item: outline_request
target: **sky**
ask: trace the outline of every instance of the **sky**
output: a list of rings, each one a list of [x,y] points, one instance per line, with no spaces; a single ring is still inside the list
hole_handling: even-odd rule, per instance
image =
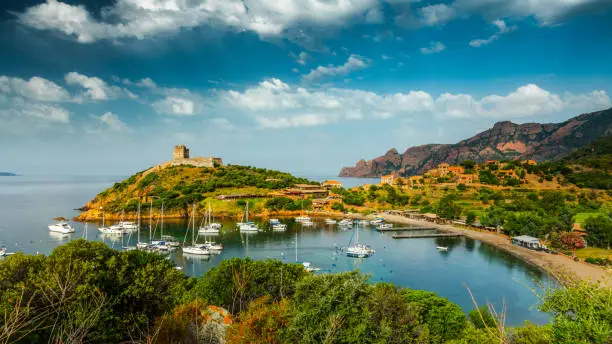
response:
[[[336,175],[341,167],[384,154],[390,147],[402,152],[412,146],[430,143],[454,143],[486,129],[498,121],[558,123],[579,114],[612,107],[612,0],[459,0],[451,1],[383,0],[25,0],[0,2],[0,170],[28,174],[108,174],[129,175],[171,158],[174,144],[188,144],[193,156],[219,156],[227,163],[278,169],[304,176]]]

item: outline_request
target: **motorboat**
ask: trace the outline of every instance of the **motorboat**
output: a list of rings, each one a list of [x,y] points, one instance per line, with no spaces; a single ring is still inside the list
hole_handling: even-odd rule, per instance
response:
[[[121,227],[122,226],[117,225],[113,225],[109,227],[100,227],[99,230],[101,232],[104,234],[117,235],[122,235],[126,234],[126,230]]]
[[[129,221],[120,221],[118,224],[118,226],[122,227],[124,230],[128,231],[137,230],[139,229],[139,225],[136,223]]]
[[[440,251],[448,251],[448,247],[438,246],[435,248]]]
[[[150,244],[148,243],[142,242],[138,242],[136,246],[137,248],[143,250],[141,249],[145,249],[149,248]]]
[[[303,262],[302,264],[307,272],[313,272],[320,271],[320,268],[312,266],[310,262]]]
[[[165,243],[167,246],[175,248],[180,246],[180,244],[176,239],[175,237],[168,235],[162,235],[161,238]]]
[[[350,219],[345,219],[341,220],[338,224],[341,226],[351,226],[353,225],[353,221]]]
[[[294,219],[298,222],[302,222],[311,221],[310,217],[306,216],[299,216]]]
[[[272,225],[272,230],[277,232],[284,231],[287,229],[287,225],[286,224],[278,223]]]
[[[281,223],[280,222],[280,220],[275,218],[271,218],[273,219],[269,219],[269,223],[272,225]]]
[[[255,223],[251,222],[246,222],[242,223],[239,223],[238,226],[240,231],[243,232],[258,232],[259,230],[258,226]]]
[[[384,223],[384,219],[380,218],[376,218],[376,219],[370,221],[369,223],[372,225],[379,225]]]
[[[314,225],[314,222],[310,220],[305,220],[307,221],[302,221],[301,224],[306,227],[310,227]]]
[[[326,219],[325,218],[325,223],[329,225],[334,225],[338,222],[336,220],[332,219],[328,219],[330,218]]]
[[[377,229],[378,228],[380,230],[390,229],[393,228],[393,224],[386,224],[385,223],[378,225]]]
[[[7,255],[7,251],[6,248],[0,248],[0,257],[5,257]]]
[[[369,221],[363,220],[357,220],[353,223],[356,225],[361,226],[365,226],[369,225]]]
[[[199,228],[198,233],[202,234],[213,235],[218,235],[220,232],[220,228],[215,226],[211,226],[213,225],[211,224]]]
[[[49,225],[48,227],[49,231],[54,232],[65,234],[74,233],[75,229],[72,227],[66,222],[61,221],[63,222],[58,222],[57,224]]]

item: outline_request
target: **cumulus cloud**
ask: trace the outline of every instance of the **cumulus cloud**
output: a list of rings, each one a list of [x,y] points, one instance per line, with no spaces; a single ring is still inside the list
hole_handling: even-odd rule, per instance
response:
[[[196,106],[195,102],[189,99],[172,96],[169,96],[161,100],[157,101],[153,104],[153,108],[160,114],[165,114],[181,116],[190,116],[196,114]]]
[[[36,76],[33,77],[28,80],[14,77],[0,76],[0,92],[3,93],[15,96],[20,96],[29,99],[47,102],[57,102],[70,100],[71,96],[64,88],[49,80]]]
[[[496,19],[491,23],[496,26],[499,31],[486,39],[478,39],[470,41],[469,45],[473,47],[480,47],[488,44],[500,38],[501,35],[511,32],[517,29],[517,26],[507,26],[504,20]]]
[[[51,105],[40,103],[32,103],[31,101],[20,98],[4,99],[0,97],[0,118],[3,123],[21,123],[23,127],[28,127],[29,124],[37,124],[45,126],[52,124],[68,124],[70,121],[70,112],[62,107],[55,105]]]
[[[437,98],[422,90],[412,90],[405,93],[381,94],[362,90],[338,88],[306,88],[288,84],[278,79],[267,79],[259,84],[241,91],[229,90],[220,92],[217,106],[221,108],[233,108],[248,116],[252,116],[260,127],[272,129],[323,125],[353,120],[396,117],[401,116],[436,116],[446,118],[484,118],[507,119],[546,115],[570,109],[582,111],[600,109],[610,106],[610,100],[604,90],[598,90],[590,93],[558,95],[545,90],[534,84],[524,85],[505,95],[493,94],[478,98],[468,94],[441,93]]]
[[[430,43],[429,47],[426,47],[420,48],[421,53],[424,54],[432,54],[441,52],[446,49],[446,46],[441,42],[430,42]]]
[[[328,77],[343,76],[348,74],[354,71],[366,68],[369,64],[368,60],[358,55],[352,54],[344,64],[339,66],[330,65],[326,66],[319,66],[315,69],[312,70],[307,74],[302,77],[304,81],[315,81],[324,78]]]
[[[65,80],[67,84],[79,86],[87,90],[77,97],[77,101],[91,100],[96,101],[112,99],[118,97],[121,92],[121,89],[115,86],[110,86],[103,80],[97,77],[91,77],[75,72],[71,72],[65,75]]]
[[[128,128],[126,124],[120,120],[120,118],[115,114],[111,112],[107,112],[105,113],[99,117],[96,118],[111,131],[122,132],[128,131]]]
[[[47,105],[43,104],[27,104],[19,111],[25,116],[41,120],[46,122],[57,123],[69,123],[70,113],[66,109],[56,106]]]
[[[379,24],[384,22],[384,16],[382,10],[379,8],[373,8],[366,12],[365,19],[366,24],[367,23],[374,24]]]
[[[334,26],[341,25],[353,18],[357,18],[380,4],[376,0],[286,0],[280,3],[276,0],[253,0],[246,3],[242,0],[204,0],[196,1],[174,0],[118,0],[111,6],[104,7],[99,14],[90,14],[83,5],[72,5],[56,0],[47,0],[46,2],[26,9],[23,13],[18,14],[18,19],[22,24],[41,30],[54,30],[76,38],[79,43],[90,43],[105,39],[135,38],[140,39],[166,34],[172,34],[182,30],[206,25],[252,31],[262,36],[279,36],[295,26],[319,26],[323,25]]]
[[[436,4],[419,8],[419,12],[421,19],[422,24],[426,26],[433,26],[443,24],[451,20],[456,16],[456,12],[454,8],[445,4]]]

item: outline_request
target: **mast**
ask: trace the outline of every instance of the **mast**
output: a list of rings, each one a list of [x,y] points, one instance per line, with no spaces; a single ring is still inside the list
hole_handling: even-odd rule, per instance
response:
[[[152,212],[153,202],[151,197],[150,206],[150,211],[149,228],[149,234],[150,242],[152,245]]]
[[[140,219],[141,209],[140,199],[138,205],[137,223],[137,244],[140,243],[140,228],[141,223]]]
[[[192,217],[192,245],[195,246],[195,211],[196,207],[194,202],[193,206]]]
[[[246,216],[246,221],[244,222],[248,222],[248,205],[249,203],[247,199],[246,206],[245,214]]]
[[[164,217],[164,204],[162,200],[161,211],[161,223],[160,238],[163,237],[163,231],[164,221],[163,223]]]

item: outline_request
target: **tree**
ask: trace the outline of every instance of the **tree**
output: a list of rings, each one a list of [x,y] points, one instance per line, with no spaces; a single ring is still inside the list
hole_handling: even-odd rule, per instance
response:
[[[447,299],[439,296],[431,292],[419,290],[403,289],[402,294],[411,306],[415,308],[422,319],[427,326],[432,336],[439,341],[444,342],[458,337],[466,325],[466,316],[458,305],[452,303]]]
[[[542,237],[547,234],[544,230],[543,225],[543,220],[540,216],[535,213],[531,212],[526,212],[522,213],[513,213],[509,215],[504,226],[504,230],[507,234],[511,236],[524,235],[528,235],[536,237]]]
[[[608,216],[600,215],[596,217],[591,216],[585,220],[585,229],[588,235],[587,238],[590,244],[594,246],[605,248],[609,248],[612,244],[612,219]]]
[[[473,309],[469,311],[468,315],[472,324],[478,329],[491,328],[495,328],[497,325],[496,321],[491,314],[487,305],[483,305],[478,309]]]
[[[559,233],[551,233],[551,247],[566,250],[573,250],[585,247],[585,242],[581,235],[575,232],[563,232]]]
[[[466,223],[467,225],[471,225],[475,222],[476,218],[476,213],[472,211],[468,211],[468,213],[466,215]]]
[[[470,170],[474,169],[475,165],[476,165],[474,161],[472,160],[463,160],[459,165],[463,167],[464,167],[464,169]]]
[[[436,213],[440,218],[449,219],[454,219],[459,217],[461,213],[461,206],[456,203],[455,200],[456,199],[454,195],[447,195],[440,200],[436,209]]]

